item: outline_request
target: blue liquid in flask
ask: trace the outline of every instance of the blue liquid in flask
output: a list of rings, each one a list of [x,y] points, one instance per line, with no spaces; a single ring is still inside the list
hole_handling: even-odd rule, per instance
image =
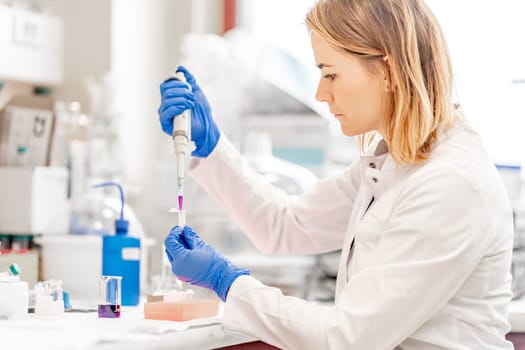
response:
[[[98,316],[102,318],[119,318],[120,316],[120,305],[110,304],[99,304],[98,307]]]

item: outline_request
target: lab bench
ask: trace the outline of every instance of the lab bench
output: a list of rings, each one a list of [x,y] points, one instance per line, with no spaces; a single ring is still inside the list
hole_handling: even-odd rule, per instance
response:
[[[56,319],[38,319],[31,315],[27,320],[12,321],[0,320],[0,349],[37,349],[41,350],[78,349],[102,349],[107,350],[126,349],[212,349],[255,341],[256,340],[237,332],[225,330],[220,316],[183,322],[165,321],[144,319],[142,309],[138,307],[123,307],[120,318],[99,318],[96,312],[81,313],[75,312],[67,312]]]
[[[194,350],[219,348],[234,345],[253,342],[257,340],[237,332],[227,330],[223,327],[221,313],[216,317],[180,322],[169,321],[149,320],[143,318],[142,308],[123,307],[121,317],[113,319],[105,318],[99,318],[96,312],[83,313],[73,312],[68,312],[58,318],[52,319],[38,319],[31,316],[26,320],[12,321],[0,320],[0,348],[5,349],[36,349],[43,350],[78,349],[98,349],[111,350],[124,349],[128,350],[141,349],[190,349]],[[509,318],[511,325],[511,333],[515,341],[525,340],[525,298],[511,301],[509,309]]]

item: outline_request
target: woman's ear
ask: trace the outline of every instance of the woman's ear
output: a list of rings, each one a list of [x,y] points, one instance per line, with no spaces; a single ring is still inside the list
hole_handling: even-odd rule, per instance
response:
[[[391,78],[390,67],[389,57],[390,56],[386,55],[382,57],[383,63],[384,61],[383,70],[383,74],[384,86],[385,92],[392,92],[394,88]]]

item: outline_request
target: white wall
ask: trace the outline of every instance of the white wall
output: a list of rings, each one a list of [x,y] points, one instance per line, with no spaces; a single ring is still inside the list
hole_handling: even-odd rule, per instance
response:
[[[512,80],[524,76],[525,32],[524,18],[525,14],[525,2],[521,0],[485,0],[481,1],[461,0],[427,0],[443,28],[450,50],[455,72],[456,100],[461,104],[466,116],[474,127],[481,135],[490,155],[495,162],[510,163],[518,163],[525,160],[525,142],[521,136],[524,126],[525,106],[521,101],[525,100],[525,91],[512,84]]]
[[[98,76],[110,70],[110,14],[111,2],[106,0],[63,0],[59,1],[53,0],[38,0],[42,7],[61,17],[64,24],[64,83],[53,89],[55,98],[66,101],[71,101],[75,100],[81,103],[83,110],[88,110],[88,99],[85,84],[86,76]]]

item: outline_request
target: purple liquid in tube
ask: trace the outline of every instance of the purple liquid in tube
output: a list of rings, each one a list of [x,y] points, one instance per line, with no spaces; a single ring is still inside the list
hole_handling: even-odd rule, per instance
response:
[[[183,206],[183,196],[181,195],[179,195],[178,198],[179,211],[181,211]]]
[[[99,304],[98,307],[98,316],[104,318],[119,318],[120,316],[120,305],[110,304]]]

